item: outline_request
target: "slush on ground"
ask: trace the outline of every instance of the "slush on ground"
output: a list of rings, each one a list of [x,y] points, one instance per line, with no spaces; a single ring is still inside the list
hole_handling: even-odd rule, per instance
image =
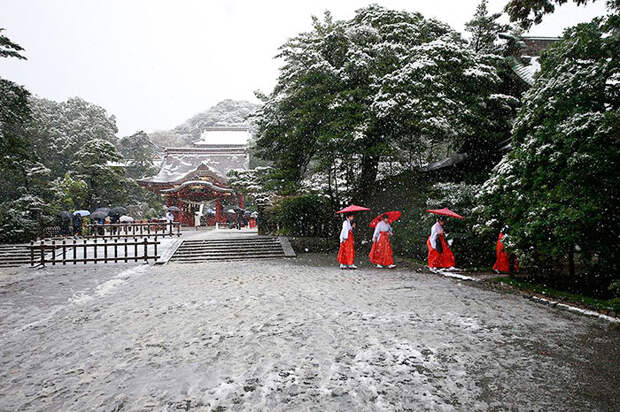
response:
[[[620,402],[618,375],[620,330],[611,323],[539,305],[515,294],[500,293],[467,283],[407,269],[341,271],[325,256],[307,255],[294,259],[153,266],[117,265],[16,270],[0,272],[0,410],[74,411],[217,410],[614,410]]]

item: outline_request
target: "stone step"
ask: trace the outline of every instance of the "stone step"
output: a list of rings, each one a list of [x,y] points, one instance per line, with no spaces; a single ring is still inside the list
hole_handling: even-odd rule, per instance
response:
[[[282,249],[272,249],[268,250],[257,251],[235,252],[219,252],[207,251],[197,252],[187,251],[179,253],[175,253],[174,257],[183,256],[249,256],[259,254],[273,254],[275,253],[280,254],[284,253]]]
[[[222,251],[231,250],[241,250],[239,251],[248,250],[252,250],[275,249],[282,249],[282,247],[279,243],[276,245],[263,245],[245,246],[241,245],[219,246],[207,246],[203,245],[199,246],[183,246],[179,247],[178,251],[185,250],[224,250]]]
[[[292,254],[285,249],[280,238],[270,236],[262,237],[247,237],[216,239],[184,240],[171,257],[169,261],[184,263],[196,263],[210,261],[243,260],[274,258],[281,258],[294,256],[294,251]]]
[[[233,256],[225,257],[208,257],[186,258],[173,258],[169,261],[177,263],[197,263],[211,261],[220,261],[241,260],[254,259],[281,258],[285,257],[284,254],[274,254],[272,255],[256,255],[245,257],[238,257]]]
[[[273,244],[277,244],[281,243],[277,240],[268,240],[270,241],[250,242],[240,242],[242,241],[236,242],[233,241],[221,242],[204,241],[198,242],[194,242],[184,241],[184,244],[195,246],[200,245],[250,245]]]

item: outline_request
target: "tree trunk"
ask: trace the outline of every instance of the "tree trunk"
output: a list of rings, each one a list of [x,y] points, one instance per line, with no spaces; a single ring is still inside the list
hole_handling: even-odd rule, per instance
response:
[[[378,171],[378,157],[365,155],[362,159],[361,166],[361,173],[357,191],[354,193],[353,198],[354,202],[358,202],[363,205],[365,203],[372,197]]]

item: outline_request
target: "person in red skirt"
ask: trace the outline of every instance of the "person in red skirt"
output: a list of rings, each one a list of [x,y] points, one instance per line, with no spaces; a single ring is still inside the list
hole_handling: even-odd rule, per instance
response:
[[[500,233],[496,245],[496,261],[492,269],[496,272],[511,273],[515,273],[519,271],[519,265],[518,261],[515,257],[511,256],[507,252],[504,247],[504,243],[508,237],[509,228],[506,224]]]
[[[453,268],[455,265],[455,259],[453,254],[445,237],[444,227],[445,223],[445,217],[439,217],[437,221],[432,227],[430,236],[427,240],[428,254],[428,265],[430,269],[443,268]]]
[[[353,232],[353,224],[354,214],[348,214],[343,222],[342,229],[340,235],[340,247],[338,255],[338,259],[341,269],[358,269],[354,264],[355,254]]]
[[[393,256],[393,251],[390,238],[393,234],[393,231],[389,223],[389,216],[385,214],[375,228],[372,239],[372,245],[369,257],[371,262],[377,265],[378,268],[386,267],[391,268],[395,267]]]

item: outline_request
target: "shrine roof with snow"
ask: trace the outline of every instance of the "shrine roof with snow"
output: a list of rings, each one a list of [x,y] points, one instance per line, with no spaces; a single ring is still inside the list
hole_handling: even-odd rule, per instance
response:
[[[227,180],[227,172],[233,169],[249,169],[249,144],[250,134],[247,128],[211,128],[202,133],[200,140],[194,142],[192,147],[166,148],[164,158],[159,171],[156,175],[140,180],[140,184],[151,185],[176,185],[188,180],[193,180],[200,175],[211,175],[224,184]]]

